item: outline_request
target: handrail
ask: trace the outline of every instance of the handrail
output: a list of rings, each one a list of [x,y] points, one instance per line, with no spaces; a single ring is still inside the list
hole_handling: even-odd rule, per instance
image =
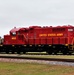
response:
[[[73,37],[72,44],[72,51],[74,48],[74,39]]]
[[[25,38],[27,37],[23,34],[22,34],[25,40],[23,41],[26,41],[28,44],[28,38]]]

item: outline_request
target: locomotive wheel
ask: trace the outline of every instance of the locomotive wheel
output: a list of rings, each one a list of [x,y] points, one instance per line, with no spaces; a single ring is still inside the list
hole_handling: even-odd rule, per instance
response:
[[[26,54],[25,50],[23,53],[24,54]]]
[[[70,52],[68,54],[70,55],[74,52]]]
[[[6,54],[9,54],[9,51],[6,51]]]
[[[47,51],[47,52],[50,56],[52,53],[52,51]]]
[[[57,51],[55,51],[54,54],[57,55]]]
[[[57,55],[57,53],[60,51],[58,50],[54,50],[54,54]]]
[[[70,55],[73,53],[68,53]]]
[[[68,52],[67,51],[63,51],[63,55],[67,55]]]
[[[63,49],[62,53],[64,54],[62,55],[67,55],[69,53],[68,49]]]
[[[14,51],[12,51],[12,54],[14,54]]]
[[[20,54],[20,51],[17,51],[17,54]]]
[[[67,55],[67,53],[65,52],[63,52],[63,55]]]

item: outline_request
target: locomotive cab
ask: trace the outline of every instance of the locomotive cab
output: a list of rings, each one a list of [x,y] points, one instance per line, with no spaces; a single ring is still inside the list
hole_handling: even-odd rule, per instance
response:
[[[25,35],[23,35],[23,33],[21,29],[23,28],[12,28],[14,29],[10,30],[10,34],[8,35],[4,35],[4,42],[3,43],[5,48],[3,49],[6,53],[13,52],[11,53],[17,52],[19,54],[21,51],[18,50],[22,50],[23,46],[26,42],[25,38],[26,39]],[[24,50],[23,52],[25,53]]]

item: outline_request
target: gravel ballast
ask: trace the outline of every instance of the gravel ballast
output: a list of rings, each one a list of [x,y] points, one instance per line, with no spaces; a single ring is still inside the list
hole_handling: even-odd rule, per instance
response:
[[[51,61],[39,60],[35,60],[23,59],[14,59],[8,58],[10,59],[6,58],[0,58],[0,62],[9,62],[22,63],[33,63],[44,64],[57,65],[61,65],[70,66],[74,66],[74,63],[72,62],[62,62],[58,61],[60,62],[56,61]]]

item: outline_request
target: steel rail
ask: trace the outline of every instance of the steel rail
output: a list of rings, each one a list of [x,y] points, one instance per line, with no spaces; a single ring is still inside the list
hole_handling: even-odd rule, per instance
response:
[[[22,59],[35,60],[39,60],[50,61],[54,61],[67,62],[74,62],[74,59],[68,59],[56,58],[42,58],[38,57],[40,58],[36,57],[26,57],[20,56],[22,57],[18,56],[0,56],[0,58],[4,58],[13,59]]]

